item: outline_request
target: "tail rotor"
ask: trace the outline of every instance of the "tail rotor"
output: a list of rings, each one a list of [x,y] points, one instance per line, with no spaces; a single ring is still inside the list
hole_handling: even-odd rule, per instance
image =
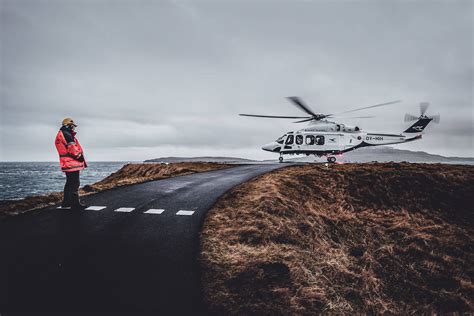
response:
[[[408,114],[409,113],[405,114],[404,122],[405,120],[405,122],[409,122],[418,120],[418,117],[414,115]]]
[[[438,114],[431,116],[426,115],[426,112],[430,104],[431,103],[426,102],[422,102],[421,104],[420,102],[420,116],[418,117],[414,115],[409,114],[405,114],[405,119],[404,117],[405,122],[409,122],[414,121],[421,119],[429,119],[436,123],[440,123],[440,114]]]
[[[440,120],[440,114],[436,114],[436,115],[431,116],[431,118],[433,121],[435,123],[439,124]]]
[[[420,113],[421,115],[425,115],[426,112],[430,104],[431,103],[425,102],[421,102],[420,105]]]

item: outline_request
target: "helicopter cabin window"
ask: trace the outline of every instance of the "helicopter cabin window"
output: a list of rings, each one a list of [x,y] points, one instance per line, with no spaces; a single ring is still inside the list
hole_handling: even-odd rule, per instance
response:
[[[301,135],[296,135],[296,144],[298,145],[302,145],[303,143],[303,136]]]
[[[312,135],[307,135],[306,138],[306,145],[314,145],[315,139],[314,141],[314,136]]]
[[[336,131],[340,131],[341,129],[341,127],[338,123],[336,126]]]
[[[286,140],[285,144],[290,145],[288,144],[293,144],[294,140],[294,136],[292,135],[288,135],[288,136]]]
[[[315,137],[315,141],[316,145],[324,145],[325,142],[324,137],[325,136],[320,135]]]

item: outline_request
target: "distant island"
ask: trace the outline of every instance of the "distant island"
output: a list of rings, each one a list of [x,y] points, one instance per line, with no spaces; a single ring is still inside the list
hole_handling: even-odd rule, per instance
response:
[[[470,158],[464,157],[448,157],[429,153],[422,151],[414,151],[395,148],[387,146],[382,147],[366,147],[344,154],[342,160],[346,162],[370,162],[374,161],[381,162],[403,162],[403,161],[415,163],[438,163],[461,164],[474,164],[474,157]]]
[[[361,148],[351,152],[345,153],[342,157],[338,157],[338,161],[355,163],[374,162],[400,162],[423,163],[435,163],[462,164],[474,165],[474,158],[462,157],[448,157],[429,153],[421,151],[413,151],[395,148],[386,146],[387,147],[371,147]],[[276,154],[275,159],[267,160],[256,160],[233,157],[213,157],[209,156],[197,157],[165,157],[145,160],[145,162],[175,163],[182,162],[206,162],[229,163],[276,163],[278,157]],[[304,162],[326,162],[325,157],[319,158],[312,156],[306,156],[298,155],[292,156],[284,155],[285,161]]]
[[[207,162],[228,163],[240,163],[259,162],[255,160],[241,158],[231,157],[218,157],[204,156],[202,157],[168,157],[156,158],[143,161],[146,162],[152,162],[169,163],[192,162]]]

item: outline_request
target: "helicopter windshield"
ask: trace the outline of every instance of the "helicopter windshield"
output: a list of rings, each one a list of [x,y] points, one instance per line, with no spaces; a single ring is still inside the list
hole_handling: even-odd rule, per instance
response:
[[[285,138],[287,134],[282,135],[284,136],[279,137],[276,141],[277,143],[282,144],[283,144],[284,140],[284,138]]]

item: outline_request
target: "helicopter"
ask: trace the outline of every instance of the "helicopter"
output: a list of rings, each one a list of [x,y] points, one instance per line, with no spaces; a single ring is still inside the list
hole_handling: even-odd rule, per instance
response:
[[[264,118],[291,119],[298,119],[293,123],[299,123],[308,122],[307,126],[301,129],[287,132],[276,140],[262,146],[263,150],[280,154],[279,163],[283,162],[283,155],[297,155],[302,154],[307,156],[312,155],[319,157],[326,156],[329,163],[336,163],[336,156],[340,156],[344,153],[364,147],[386,145],[404,143],[421,139],[423,134],[423,131],[431,121],[439,123],[440,119],[440,115],[428,116],[426,112],[429,106],[429,102],[424,102],[420,103],[420,116],[405,114],[405,122],[416,121],[405,130],[398,134],[364,132],[359,126],[352,126],[327,120],[330,119],[336,119],[339,115],[377,107],[385,106],[401,102],[400,100],[383,103],[331,114],[316,113],[297,96],[286,97],[290,101],[297,107],[306,113],[306,116],[290,116],[247,114],[239,114],[240,116]],[[344,117],[347,118],[371,118],[375,116],[358,116],[356,117]]]

